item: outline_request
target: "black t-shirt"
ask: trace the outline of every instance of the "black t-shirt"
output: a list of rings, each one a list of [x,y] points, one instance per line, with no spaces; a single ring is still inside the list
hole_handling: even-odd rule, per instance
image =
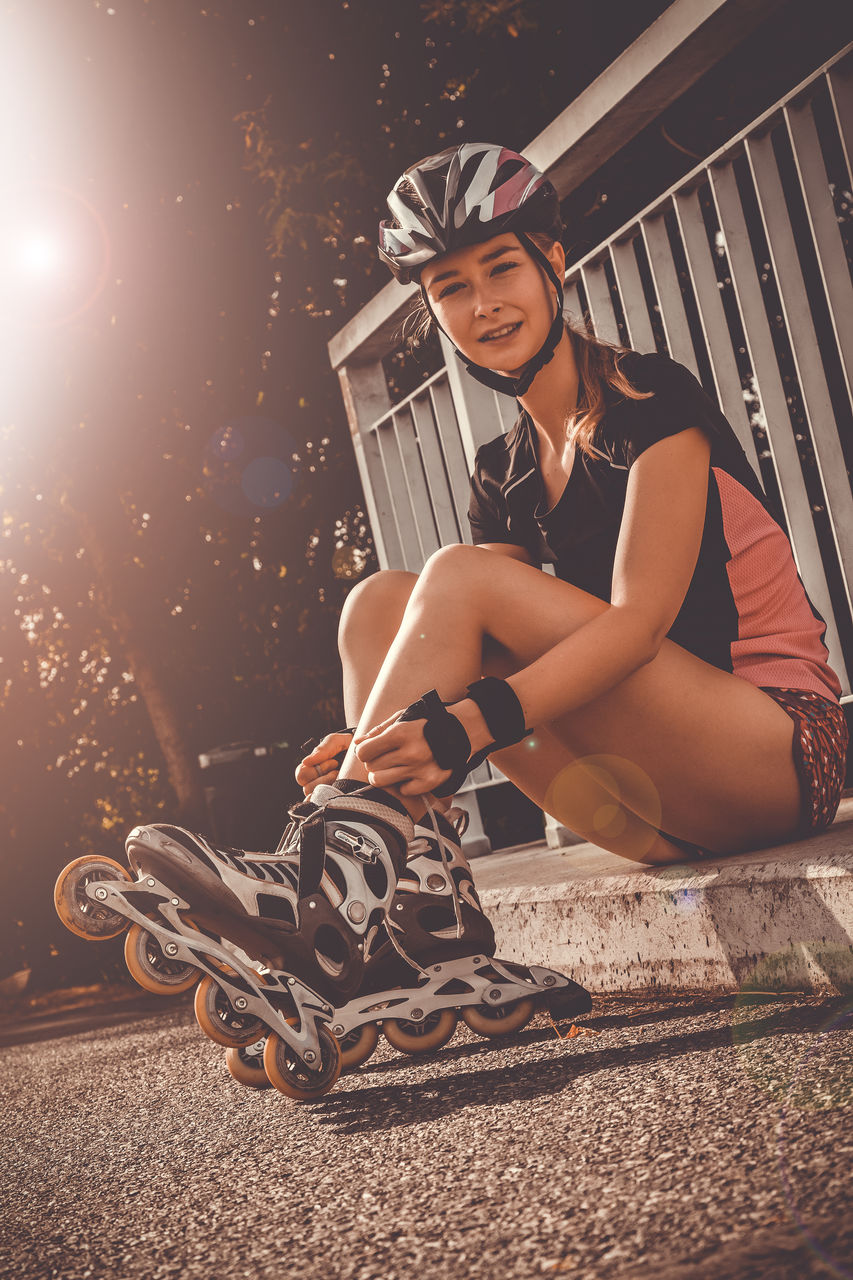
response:
[[[593,457],[578,450],[563,495],[549,512],[537,461],[535,429],[525,411],[507,435],[498,437],[477,450],[468,517],[474,544],[503,543],[525,547],[536,564],[553,564],[555,575],[607,601],[611,597],[613,567],[631,466],[653,443],[692,427],[701,427],[711,443],[707,504],[702,542],[694,575],[668,637],[713,665],[742,675],[754,683],[812,689],[837,698],[841,686],[826,664],[825,623],[809,602],[795,568],[788,539],[773,514],[757,478],[729,422],[688,369],[660,354],[627,353],[619,358],[619,368],[637,390],[655,392],[651,399],[632,400],[606,386],[606,412],[593,437]],[[761,583],[768,579],[768,562],[775,590],[763,594]]]

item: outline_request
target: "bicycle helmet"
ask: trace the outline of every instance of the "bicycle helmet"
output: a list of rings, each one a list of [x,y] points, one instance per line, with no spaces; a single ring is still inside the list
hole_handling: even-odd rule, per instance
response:
[[[417,162],[400,177],[386,201],[393,218],[379,223],[379,255],[401,284],[418,279],[425,264],[450,252],[485,241],[504,232],[512,232],[553,283],[557,297],[557,311],[544,344],[516,379],[475,364],[453,347],[471,375],[489,387],[516,397],[525,393],[539,370],[551,359],[563,333],[563,286],[547,258],[526,233],[543,232],[559,241],[562,231],[557,193],[546,177],[519,153],[492,144],[464,143]],[[421,286],[422,300],[440,329],[425,291]]]

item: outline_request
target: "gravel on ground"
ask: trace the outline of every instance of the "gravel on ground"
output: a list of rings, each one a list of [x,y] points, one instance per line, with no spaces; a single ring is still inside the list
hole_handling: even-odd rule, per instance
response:
[[[804,1280],[809,1277],[853,1277],[853,1003],[848,999],[799,996],[734,998],[681,993],[676,997],[598,997],[579,1034],[559,1038],[543,1014],[507,1044],[483,1042],[461,1025],[451,1043],[428,1059],[405,1059],[382,1040],[375,1056],[317,1103],[296,1105],[275,1092],[243,1089],[225,1072],[223,1050],[202,1038],[186,1002],[157,1014],[81,1031],[68,1024],[56,1038],[2,1049],[2,1179],[0,1187],[0,1276],[26,1280],[238,1280],[288,1280],[456,1280],[555,1276],[581,1280]]]

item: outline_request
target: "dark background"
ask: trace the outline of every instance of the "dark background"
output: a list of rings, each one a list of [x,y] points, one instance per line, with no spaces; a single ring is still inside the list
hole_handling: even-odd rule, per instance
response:
[[[167,815],[208,825],[198,753],[237,740],[275,747],[248,762],[242,779],[273,840],[297,791],[292,776],[300,741],[343,723],[335,628],[346,592],[376,565],[338,388],[325,343],[388,279],[375,254],[375,233],[387,190],[407,163],[458,140],[486,140],[522,148],[667,7],[659,0],[593,4],[545,0],[293,0],[199,4],[181,0],[8,0],[0,5],[3,101],[0,480],[0,977],[30,966],[36,988],[119,973],[118,947],[78,944],[52,914],[51,882],[67,860],[94,851],[120,857],[126,830]],[[844,21],[841,5],[790,3],[566,202],[567,248],[574,261],[837,50]],[[55,265],[20,266],[21,247],[44,226],[59,243]],[[396,361],[392,375],[406,387],[432,370],[434,351]],[[499,840],[512,841],[513,820],[493,796],[488,817]]]

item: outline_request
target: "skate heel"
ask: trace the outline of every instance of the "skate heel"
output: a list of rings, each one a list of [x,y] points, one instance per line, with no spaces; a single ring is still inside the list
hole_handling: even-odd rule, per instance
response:
[[[551,985],[544,996],[544,1003],[551,1018],[556,1022],[567,1019],[589,1012],[592,1006],[592,999],[590,993],[571,979],[558,975],[562,980],[559,985]]]
[[[398,942],[400,950],[416,969],[420,966],[479,953],[493,955],[495,948],[494,931],[480,904],[469,865],[462,848],[459,831],[441,814],[431,810],[415,828],[409,846],[406,866],[400,877],[386,924],[392,943]],[[460,826],[467,821],[467,814],[460,810]]]

